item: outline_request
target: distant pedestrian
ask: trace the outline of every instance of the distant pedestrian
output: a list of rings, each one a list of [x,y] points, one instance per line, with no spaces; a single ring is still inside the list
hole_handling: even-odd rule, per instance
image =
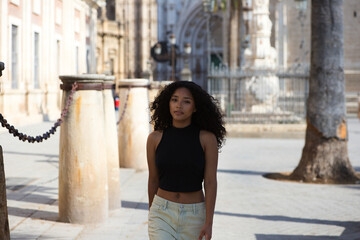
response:
[[[218,151],[223,144],[226,132],[221,112],[215,99],[195,83],[186,81],[176,81],[166,86],[149,106],[152,112],[151,121],[154,125],[154,131],[149,134],[147,142],[147,154],[149,173],[148,186],[149,208],[149,225],[148,229],[150,240],[166,240],[173,239],[190,240],[203,239],[210,240],[212,236],[213,217],[217,190],[217,175]],[[202,187],[203,180],[204,184],[205,196]]]

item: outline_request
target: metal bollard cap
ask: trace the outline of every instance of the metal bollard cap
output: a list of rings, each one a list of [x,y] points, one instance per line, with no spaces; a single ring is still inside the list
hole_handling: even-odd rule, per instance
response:
[[[66,91],[72,90],[71,89],[72,84],[76,82],[78,85],[77,90],[96,90],[100,91],[104,89],[103,85],[104,81],[105,75],[101,74],[81,74],[77,75],[65,75],[59,76],[59,77],[63,83],[60,87],[62,89]]]

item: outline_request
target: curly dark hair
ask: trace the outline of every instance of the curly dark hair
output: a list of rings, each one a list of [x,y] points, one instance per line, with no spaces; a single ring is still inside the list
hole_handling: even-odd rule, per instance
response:
[[[150,123],[154,124],[154,130],[163,130],[172,126],[172,117],[169,108],[169,102],[174,92],[179,88],[187,88],[191,93],[194,99],[196,110],[192,115],[192,124],[196,125],[202,130],[206,130],[213,133],[216,137],[217,141],[217,145],[220,150],[224,142],[226,131],[224,124],[223,115],[220,110],[218,101],[201,88],[201,87],[193,82],[187,81],[176,81],[164,87],[160,92],[152,103],[150,103],[150,109],[152,114]]]

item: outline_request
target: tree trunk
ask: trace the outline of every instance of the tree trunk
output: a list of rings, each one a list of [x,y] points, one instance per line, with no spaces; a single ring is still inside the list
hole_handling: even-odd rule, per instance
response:
[[[5,175],[4,170],[3,155],[2,148],[0,145],[0,236],[2,236],[1,240],[2,239],[6,240],[10,239],[10,235],[8,218],[7,205],[6,190]]]
[[[307,102],[307,124],[305,144],[300,162],[297,167],[289,177],[294,180],[301,180],[307,182],[338,183],[354,183],[357,179],[356,174],[348,158],[347,145],[348,138],[347,133],[345,98],[343,53],[343,15],[342,0],[312,0],[311,27],[311,63],[309,95]]]

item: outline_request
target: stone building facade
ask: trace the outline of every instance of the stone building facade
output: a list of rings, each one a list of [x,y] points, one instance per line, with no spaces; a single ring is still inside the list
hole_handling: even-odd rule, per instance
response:
[[[185,59],[188,60],[192,80],[206,88],[208,72],[210,68],[223,65],[236,69],[243,67],[246,63],[246,50],[249,46],[254,29],[243,20],[243,14],[249,12],[250,18],[254,14],[253,5],[264,1],[269,2],[269,18],[272,24],[270,41],[271,45],[276,51],[276,63],[279,68],[296,70],[308,66],[310,62],[310,14],[311,2],[307,0],[307,8],[301,11],[295,7],[295,0],[242,0],[236,9],[232,7],[220,10],[220,0],[210,1],[214,4],[209,12],[205,12],[202,0],[42,0],[0,0],[0,61],[5,62],[6,68],[0,80],[1,87],[0,98],[0,112],[15,124],[26,119],[26,123],[48,119],[56,119],[60,111],[60,93],[58,75],[85,73],[108,73],[116,76],[116,79],[129,78],[152,78],[156,80],[169,80],[173,68],[167,63],[157,63],[151,57],[150,50],[157,42],[168,41],[170,35],[174,34],[176,38],[177,54],[175,71],[178,78],[185,65]],[[347,92],[360,92],[360,45],[356,44],[360,36],[360,5],[358,0],[348,0],[343,2],[344,10],[344,59],[346,86]],[[190,56],[185,56],[183,46],[190,42],[192,50]],[[227,0],[228,7],[231,0]]]
[[[116,20],[123,24],[123,33],[124,39],[123,52],[125,60],[124,65],[124,78],[134,78],[149,77],[149,72],[151,68],[150,48],[157,42],[158,38],[157,1],[155,0],[116,0],[115,10],[116,14]]]
[[[202,0],[184,0],[180,1],[166,0],[157,0],[158,18],[158,41],[166,41],[171,33],[175,34],[178,46],[181,52],[185,43],[191,43],[192,51],[190,58],[190,68],[193,75],[192,79],[201,85],[205,85],[208,68],[221,64],[236,69],[245,64],[244,53],[249,46],[254,29],[243,21],[242,14],[249,10],[250,18],[254,15],[253,5],[269,1],[269,16],[272,25],[271,32],[271,45],[276,51],[277,67],[287,69],[296,69],[308,67],[310,62],[310,21],[311,1],[307,0],[306,10],[299,11],[294,0],[243,0],[239,5],[228,7],[223,11],[218,8],[222,2],[218,0],[212,1],[213,7],[210,14],[205,14]],[[359,85],[356,89],[360,91],[360,85],[353,81],[360,81],[358,72],[360,63],[360,49],[355,40],[360,38],[360,30],[359,17],[360,5],[358,0],[349,0],[343,2],[344,14],[344,61],[347,84],[352,86]],[[156,80],[169,79],[171,69],[168,64],[159,63],[155,69]],[[180,72],[184,65],[180,54],[177,65],[177,72]],[[227,0],[227,7],[231,1]],[[209,28],[206,27],[209,22]],[[246,9],[247,5],[250,9]]]
[[[96,73],[103,73],[109,75],[114,75],[116,79],[121,79],[125,78],[125,74],[124,41],[124,25],[120,21],[116,19],[115,14],[115,1],[107,1],[107,5],[99,9],[97,25],[96,57],[97,61],[96,68],[97,66]]]
[[[0,61],[5,62],[5,70],[0,80],[1,85],[0,100],[0,112],[14,125],[37,122],[47,119],[55,120],[60,117],[61,92],[59,87],[60,83],[58,76],[68,74],[95,73],[96,69],[95,49],[97,9],[105,1],[99,0],[55,0],[51,1],[43,0],[0,0]]]

